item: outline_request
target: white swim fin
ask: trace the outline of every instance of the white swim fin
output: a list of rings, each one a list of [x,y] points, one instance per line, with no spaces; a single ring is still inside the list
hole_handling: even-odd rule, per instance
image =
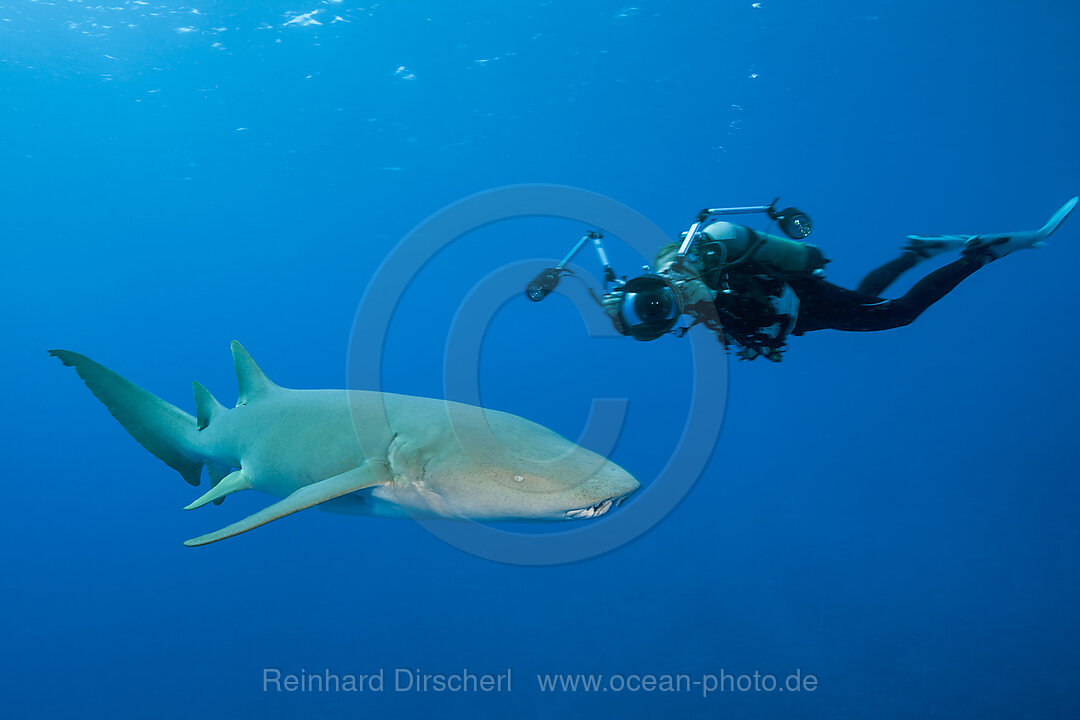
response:
[[[929,236],[911,235],[907,236],[910,242],[904,249],[917,254],[925,259],[955,249],[961,249],[965,255],[986,254],[996,260],[1017,250],[1041,247],[1046,237],[1055,232],[1076,206],[1079,199],[1075,197],[1064,204],[1050,219],[1044,226],[1037,230],[1006,233],[975,235],[941,235]]]
[[[924,259],[928,259],[949,251],[963,250],[971,236],[950,235],[946,236],[930,236],[908,235],[909,243],[902,249],[913,253]]]
[[[968,241],[964,250],[964,254],[987,253],[995,259],[999,259],[1017,250],[1030,249],[1043,246],[1045,238],[1055,232],[1077,205],[1080,198],[1074,197],[1064,204],[1050,219],[1044,226],[1037,230],[972,236]]]

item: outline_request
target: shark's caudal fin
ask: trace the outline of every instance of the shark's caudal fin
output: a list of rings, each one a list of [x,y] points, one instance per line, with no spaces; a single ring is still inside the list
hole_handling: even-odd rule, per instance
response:
[[[203,462],[194,452],[197,444],[197,419],[157,397],[105,367],[78,353],[56,349],[48,352],[59,359],[67,366],[74,367],[87,386],[117,420],[142,446],[181,474],[190,485],[199,485]]]

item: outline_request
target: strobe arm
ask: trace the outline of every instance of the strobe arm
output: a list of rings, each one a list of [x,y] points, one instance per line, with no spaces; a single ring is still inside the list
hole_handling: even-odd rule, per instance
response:
[[[602,233],[598,231],[589,231],[579,239],[573,247],[556,266],[543,269],[526,287],[525,294],[530,301],[537,302],[543,300],[558,284],[563,274],[573,272],[565,267],[587,242],[592,241],[603,265],[605,287],[610,283],[616,282],[614,271],[611,267],[602,243]]]

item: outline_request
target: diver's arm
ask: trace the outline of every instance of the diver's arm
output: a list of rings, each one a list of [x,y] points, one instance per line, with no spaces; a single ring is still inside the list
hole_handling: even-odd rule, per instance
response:
[[[616,331],[623,335],[629,335],[629,333],[623,324],[619,310],[624,294],[621,290],[616,290],[604,294],[601,299],[601,305],[604,312],[609,316]]]
[[[619,307],[623,294],[621,290],[616,290],[603,295],[601,299],[601,305],[603,310],[608,316],[614,320],[618,319]]]
[[[705,302],[710,303],[714,302],[716,297],[716,291],[708,286],[700,277],[702,270],[699,264],[688,258],[679,259],[672,256],[663,259],[656,273],[671,280],[681,295],[684,307],[690,306]]]
[[[676,269],[677,260],[664,263],[658,270],[657,274],[669,279],[679,292],[685,306],[691,306],[704,302],[711,303],[715,301],[716,292],[705,283],[694,275],[692,268]],[[620,305],[623,293],[620,289],[602,295],[601,305],[605,313],[614,320],[618,319]],[[687,274],[688,269],[692,272]]]

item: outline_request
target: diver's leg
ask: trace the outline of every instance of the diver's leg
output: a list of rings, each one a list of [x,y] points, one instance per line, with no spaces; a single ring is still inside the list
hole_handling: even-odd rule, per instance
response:
[[[907,325],[981,267],[1017,250],[1039,247],[1044,239],[1056,230],[1080,202],[1079,198],[1072,198],[1061,207],[1041,229],[1033,231],[973,236],[908,236],[912,243],[905,249],[915,251],[926,250],[933,254],[963,246],[961,258],[931,273],[918,282],[901,298],[885,300],[841,288],[822,281],[815,283],[804,282],[798,287],[794,281],[789,283],[799,296],[807,312],[801,311],[795,334],[822,329],[833,329],[851,331],[878,331]]]
[[[996,258],[987,253],[978,252],[967,254],[957,260],[934,271],[919,281],[903,296],[889,302],[888,316],[884,329],[908,324],[913,321],[924,311],[951,291],[961,282],[982,267]]]
[[[901,256],[870,272],[857,287],[856,291],[871,296],[878,296],[901,275],[923,261],[950,251],[962,249],[967,240],[966,238],[941,236],[931,238],[919,236],[908,236],[908,244],[904,246]]]
[[[887,302],[876,297],[838,286],[816,276],[790,278],[787,282],[800,300],[797,322],[792,334],[799,335],[816,330],[829,329],[856,330],[860,319],[865,313],[865,307],[876,302]]]
[[[968,254],[924,277],[901,298],[885,300],[823,282],[811,284],[805,283],[800,287],[793,286],[801,300],[800,315],[794,334],[823,329],[861,332],[886,330],[909,324],[931,305],[938,301],[965,279],[994,258],[987,253],[978,252]]]
[[[905,251],[897,258],[873,270],[865,276],[856,289],[856,292],[873,297],[877,297],[902,274],[917,265],[923,258],[911,251]]]
[[[995,258],[986,253],[971,253],[934,271],[919,281],[902,297],[886,301],[867,303],[857,309],[849,309],[844,318],[844,326],[835,329],[857,331],[876,331],[900,327],[911,323],[924,311],[943,297],[969,276]]]

